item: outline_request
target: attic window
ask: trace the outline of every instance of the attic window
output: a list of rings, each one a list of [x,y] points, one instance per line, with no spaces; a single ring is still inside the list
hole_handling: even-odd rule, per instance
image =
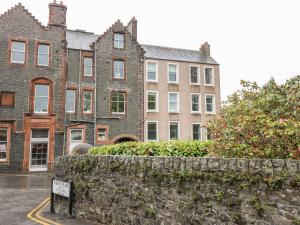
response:
[[[12,63],[23,64],[25,63],[25,42],[17,41],[13,41],[11,45],[11,61]]]
[[[124,34],[120,33],[114,33],[114,48],[120,49],[124,49],[124,41],[125,37],[124,39]]]

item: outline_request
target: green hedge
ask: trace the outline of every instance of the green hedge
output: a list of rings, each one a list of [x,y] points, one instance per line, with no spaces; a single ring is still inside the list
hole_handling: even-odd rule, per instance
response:
[[[144,142],[146,143],[138,142],[129,142],[112,145],[106,145],[98,147],[92,148],[89,152],[89,154],[94,155],[125,155],[148,156],[166,156],[189,157],[202,157],[207,155],[207,149],[211,144],[211,142],[187,141],[171,141],[167,142]]]

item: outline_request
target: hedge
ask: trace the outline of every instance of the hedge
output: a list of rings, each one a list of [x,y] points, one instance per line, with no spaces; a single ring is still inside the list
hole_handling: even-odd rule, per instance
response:
[[[89,152],[89,154],[94,155],[125,155],[148,156],[166,156],[189,157],[202,157],[208,154],[207,150],[211,143],[212,142],[188,141],[170,141],[168,142],[144,142],[146,143],[138,142],[129,142],[112,145],[106,145],[92,148]]]

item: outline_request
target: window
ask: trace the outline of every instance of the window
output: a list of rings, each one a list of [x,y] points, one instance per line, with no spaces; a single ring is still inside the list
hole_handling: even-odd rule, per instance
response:
[[[158,139],[158,122],[156,121],[151,121],[147,122],[147,140],[150,141],[157,141]]]
[[[7,160],[8,144],[8,129],[6,128],[0,128],[0,163],[1,161],[5,161]]]
[[[45,44],[38,44],[38,60],[37,64],[41,66],[49,66],[49,45]]]
[[[215,99],[214,95],[206,95],[205,97],[206,101],[205,106],[206,104],[206,113],[215,113]]]
[[[151,91],[147,92],[147,106],[148,111],[157,112],[158,110],[158,92],[154,91]]]
[[[175,92],[169,92],[168,95],[168,111],[171,112],[175,112],[175,113],[179,112],[179,93]]]
[[[86,113],[92,113],[92,91],[84,91],[83,94],[83,112]]]
[[[114,114],[125,114],[125,93],[116,92],[112,92],[111,97],[111,112]]]
[[[155,62],[147,62],[147,81],[153,82],[157,82],[158,81],[157,72],[157,63]]]
[[[200,111],[200,94],[191,94],[191,112],[194,113],[199,113]]]
[[[84,57],[83,60],[83,73],[85,77],[92,77],[93,73],[93,58],[89,57]]]
[[[114,64],[113,77],[115,79],[124,79],[124,61],[120,60],[114,60]]]
[[[205,67],[205,85],[214,85],[214,73],[213,68],[209,67]]]
[[[180,138],[179,129],[179,122],[169,122],[169,140],[178,140]]]
[[[124,34],[120,33],[114,33],[114,48],[123,49],[124,49]]]
[[[11,49],[11,61],[12,63],[23,64],[25,63],[25,42],[13,41],[12,40]]]
[[[0,105],[5,106],[14,106],[15,104],[15,93],[9,92],[1,92],[1,94]]]
[[[37,113],[48,113],[49,97],[49,85],[42,85],[39,84],[35,85],[35,91],[34,108],[34,112]]]
[[[200,67],[196,66],[190,66],[190,83],[193,84],[200,84]]]
[[[192,130],[193,140],[202,140],[201,135],[201,124],[192,124]]]
[[[69,113],[73,113],[75,112],[76,102],[76,90],[67,90],[66,97],[66,112]]]
[[[71,129],[70,132],[70,140],[69,153],[71,153],[73,149],[76,145],[84,143],[83,142],[83,129]]]
[[[98,131],[98,141],[102,142],[103,141],[107,141],[107,129],[105,128],[99,128]]]
[[[178,77],[178,68],[177,64],[168,64],[168,82],[171,83],[177,83],[179,82]]]

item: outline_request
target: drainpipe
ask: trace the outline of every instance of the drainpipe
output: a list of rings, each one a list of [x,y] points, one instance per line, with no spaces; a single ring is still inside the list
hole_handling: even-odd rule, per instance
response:
[[[63,145],[63,157],[65,154],[66,148],[65,150],[66,144],[65,144],[66,142],[66,137],[67,127],[66,129],[67,125],[67,114],[66,110],[67,106],[66,96],[67,90],[67,74],[65,74],[66,78],[65,89],[65,94],[64,98],[65,104],[64,122],[64,130]],[[66,71],[67,72],[68,72],[67,67],[68,69],[68,58],[69,52],[68,47],[66,53],[67,53],[66,58],[67,58],[66,61],[67,66]]]
[[[96,136],[97,132],[96,130],[97,116],[96,118],[97,110],[97,69],[96,71],[97,65],[97,52],[96,45],[93,46],[95,46],[94,49],[94,83],[95,81],[94,86],[94,130],[93,128],[94,132],[93,131],[94,135],[94,146],[96,146],[97,134]]]
[[[77,106],[76,110],[77,112],[77,120],[79,120],[81,109],[80,111],[81,103],[81,84],[82,64],[81,66],[82,62],[82,51],[81,46],[80,44],[80,49],[79,64],[78,80],[78,104],[76,104]],[[78,107],[79,105],[79,109],[78,111]]]

